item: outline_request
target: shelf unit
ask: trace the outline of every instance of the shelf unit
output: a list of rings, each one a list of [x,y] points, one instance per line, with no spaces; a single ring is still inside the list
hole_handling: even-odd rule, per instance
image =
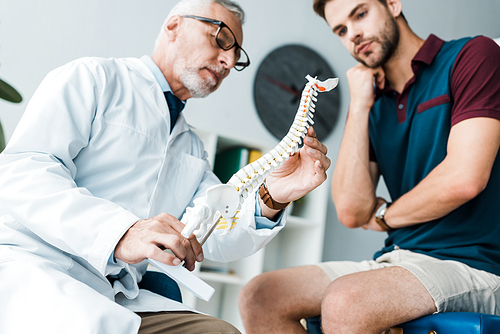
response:
[[[251,256],[237,261],[226,263],[217,263],[206,260],[196,268],[195,273],[217,290],[209,303],[197,298],[189,292],[183,290],[183,299],[185,304],[201,312],[209,314],[231,323],[244,333],[244,330],[238,308],[238,295],[242,287],[254,277],[264,272],[273,270],[317,263],[321,262],[328,200],[329,196],[326,182],[319,187],[301,199],[291,204],[287,210],[287,225],[267,246]],[[235,146],[241,146],[259,150],[264,154],[274,147],[278,141],[272,146],[257,144],[250,141],[230,138],[214,133],[194,130],[203,142],[213,168],[215,160],[216,153],[224,149]]]

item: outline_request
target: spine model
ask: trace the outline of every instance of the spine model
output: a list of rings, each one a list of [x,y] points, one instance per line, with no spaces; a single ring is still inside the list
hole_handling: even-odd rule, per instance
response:
[[[318,91],[328,91],[334,88],[338,83],[338,79],[330,79],[324,82],[321,82],[307,75],[306,78],[308,82],[303,90],[298,110],[293,123],[286,136],[281,140],[277,146],[257,160],[249,164],[241,169],[231,177],[227,184],[233,186],[240,195],[240,202],[243,203],[244,199],[270,175],[273,171],[277,169],[292,155],[297,151],[310,125],[314,124],[313,118],[315,110],[315,106],[314,102],[317,102]]]
[[[331,78],[325,81],[320,81],[307,75],[307,82],[303,90],[298,110],[293,123],[287,135],[281,140],[277,146],[257,160],[247,165],[234,174],[227,183],[210,187],[205,196],[194,200],[195,207],[187,208],[181,221],[186,225],[182,232],[182,236],[189,237],[193,232],[198,238],[202,237],[199,243],[203,244],[223,217],[228,222],[222,234],[227,234],[233,225],[233,220],[239,211],[243,202],[273,171],[277,169],[292,155],[297,151],[310,125],[314,124],[313,120],[318,92],[328,92],[337,86],[338,78]]]

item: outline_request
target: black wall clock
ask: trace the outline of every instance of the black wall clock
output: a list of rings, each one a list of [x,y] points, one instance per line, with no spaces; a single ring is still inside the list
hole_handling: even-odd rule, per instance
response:
[[[308,74],[321,80],[336,77],[332,69],[324,59],[314,51],[304,46],[298,45],[286,45],[271,52],[262,62],[257,72],[254,83],[254,101],[260,118],[267,129],[277,138],[281,140],[287,133],[293,121],[299,105],[302,91],[307,81],[304,77]],[[340,101],[340,93],[338,88],[326,93],[320,93],[316,107],[316,111],[313,119],[315,123],[314,128],[320,140],[324,140],[330,133],[335,125],[338,117]]]

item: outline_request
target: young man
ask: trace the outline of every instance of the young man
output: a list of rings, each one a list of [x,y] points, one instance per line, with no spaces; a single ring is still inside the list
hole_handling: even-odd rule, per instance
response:
[[[181,261],[190,270],[205,257],[221,261],[231,261],[253,253],[265,245],[284,226],[280,211],[266,206],[257,194],[248,197],[240,213],[238,223],[227,236],[211,235],[203,249],[195,237],[185,238],[180,234],[184,226],[178,219],[197,196],[204,196],[207,188],[219,182],[209,166],[201,141],[189,128],[172,99],[179,104],[192,97],[203,97],[215,91],[233,67],[240,70],[250,64],[241,46],[243,13],[239,6],[229,0],[183,0],[174,7],[163,25],[152,57],[117,59],[85,58],[70,63],[51,72],[37,90],[7,147],[0,157],[0,296],[0,333],[7,333],[220,333],[240,333],[232,326],[217,319],[195,313],[180,303],[138,288],[147,267],[146,257],[171,265],[179,265]],[[330,163],[325,148],[310,129],[303,148],[267,180],[268,190],[275,202],[286,203],[306,194],[324,181]],[[170,249],[175,255],[166,254],[163,249]]]
[[[500,207],[497,203],[500,186],[500,159],[497,154],[500,141],[500,48],[490,39],[484,37],[466,38],[446,43],[432,34],[424,41],[412,31],[402,13],[401,0],[314,0],[314,8],[359,63],[347,73],[351,99],[345,131],[332,181],[332,194],[340,221],[348,227],[369,229],[389,233],[383,249],[375,254],[374,261],[325,263],[315,266],[288,269],[264,274],[251,281],[240,295],[240,306],[247,333],[305,333],[298,320],[321,314],[323,331],[327,333],[379,333],[394,325],[436,312],[467,311],[500,314]],[[380,175],[384,177],[393,200],[376,198],[375,191]]]

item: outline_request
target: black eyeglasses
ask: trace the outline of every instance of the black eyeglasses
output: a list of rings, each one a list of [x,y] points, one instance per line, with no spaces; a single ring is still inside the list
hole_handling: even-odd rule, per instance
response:
[[[216,42],[220,48],[226,51],[231,49],[231,48],[235,47],[235,58],[236,62],[234,67],[237,71],[241,71],[250,65],[250,61],[248,56],[244,49],[237,42],[234,34],[228,26],[224,22],[203,17],[192,15],[183,15],[182,18],[190,18],[198,20],[204,22],[210,23],[218,26],[218,29],[215,35]]]

